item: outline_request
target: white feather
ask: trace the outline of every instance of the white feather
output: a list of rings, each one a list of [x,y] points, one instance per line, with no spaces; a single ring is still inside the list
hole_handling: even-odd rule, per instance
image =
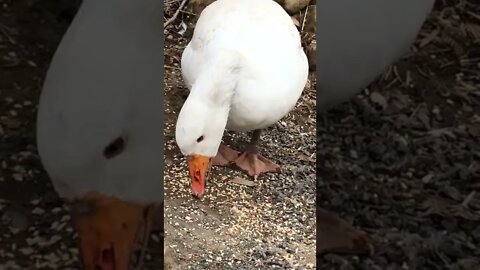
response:
[[[191,92],[180,113],[177,123],[176,141],[183,153],[187,155],[193,153],[213,156],[217,151],[225,128],[236,131],[247,131],[265,128],[277,122],[292,109],[298,100],[306,84],[308,73],[308,64],[306,56],[301,45],[300,36],[289,15],[273,0],[217,0],[204,9],[196,25],[192,39],[183,52],[181,64],[183,77]],[[211,98],[217,95],[228,97],[230,102],[221,106],[208,106],[209,109],[201,109],[206,104],[211,104]],[[196,139],[204,134],[204,140],[196,144]],[[217,93],[215,95],[204,94],[207,92]],[[236,72],[230,72],[233,65]]]

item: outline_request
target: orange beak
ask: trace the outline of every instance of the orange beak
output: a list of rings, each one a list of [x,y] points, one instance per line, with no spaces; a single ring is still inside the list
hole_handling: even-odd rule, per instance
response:
[[[143,260],[143,253],[141,250],[139,258],[134,258],[137,242],[142,241],[145,246],[149,236],[151,219],[147,207],[124,201],[111,197],[95,194],[91,194],[79,200],[72,205],[72,212],[73,220],[79,236],[81,253],[85,270],[129,270],[139,267]]]
[[[207,173],[211,166],[212,158],[194,154],[189,157],[189,171],[192,181],[191,187],[193,195],[197,197],[197,198],[201,198],[204,194],[207,180]]]

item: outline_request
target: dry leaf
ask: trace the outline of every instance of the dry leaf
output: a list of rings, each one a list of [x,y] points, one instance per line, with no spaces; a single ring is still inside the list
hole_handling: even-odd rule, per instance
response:
[[[480,216],[476,213],[468,208],[460,204],[458,204],[453,201],[442,198],[437,196],[434,196],[429,198],[421,204],[420,208],[425,211],[423,214],[424,216],[437,215],[448,218],[456,217],[457,218],[461,218],[467,220],[475,221],[480,220]]]
[[[315,162],[315,160],[309,156],[302,154],[300,154],[297,158],[302,161]]]
[[[235,177],[235,178],[230,181],[237,184],[238,184],[247,186],[252,187],[256,186],[256,183],[252,181],[242,178],[238,177]]]

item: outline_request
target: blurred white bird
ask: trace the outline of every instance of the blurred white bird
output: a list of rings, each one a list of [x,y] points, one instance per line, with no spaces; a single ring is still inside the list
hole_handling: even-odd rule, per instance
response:
[[[346,0],[323,0],[317,2],[317,75],[317,104],[319,109],[327,109],[354,96],[370,83],[390,65],[408,52],[409,47],[415,39],[422,25],[432,9],[435,0],[370,0],[366,1]]]
[[[37,123],[37,143],[41,160],[59,195],[71,205],[73,221],[79,235],[84,266],[85,270],[126,270],[141,262],[141,257],[134,262],[133,252],[136,242],[148,239],[154,216],[154,206],[163,202],[163,88],[162,3],[157,0],[84,0],[79,10],[56,51],[47,74],[40,100]]]

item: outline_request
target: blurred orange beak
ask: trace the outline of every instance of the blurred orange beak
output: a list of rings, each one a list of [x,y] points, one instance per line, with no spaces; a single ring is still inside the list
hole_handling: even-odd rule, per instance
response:
[[[191,187],[193,195],[199,198],[203,197],[205,190],[207,179],[207,173],[211,166],[212,158],[194,154],[189,157],[189,171],[192,182]]]
[[[128,270],[135,269],[140,266],[143,260],[143,254],[144,248],[140,253],[137,259],[134,255],[139,241],[145,248],[149,236],[151,219],[149,216],[149,208],[139,205],[114,198],[96,194],[91,194],[79,200],[72,205],[72,211],[73,221],[79,236],[82,259],[85,270]]]

